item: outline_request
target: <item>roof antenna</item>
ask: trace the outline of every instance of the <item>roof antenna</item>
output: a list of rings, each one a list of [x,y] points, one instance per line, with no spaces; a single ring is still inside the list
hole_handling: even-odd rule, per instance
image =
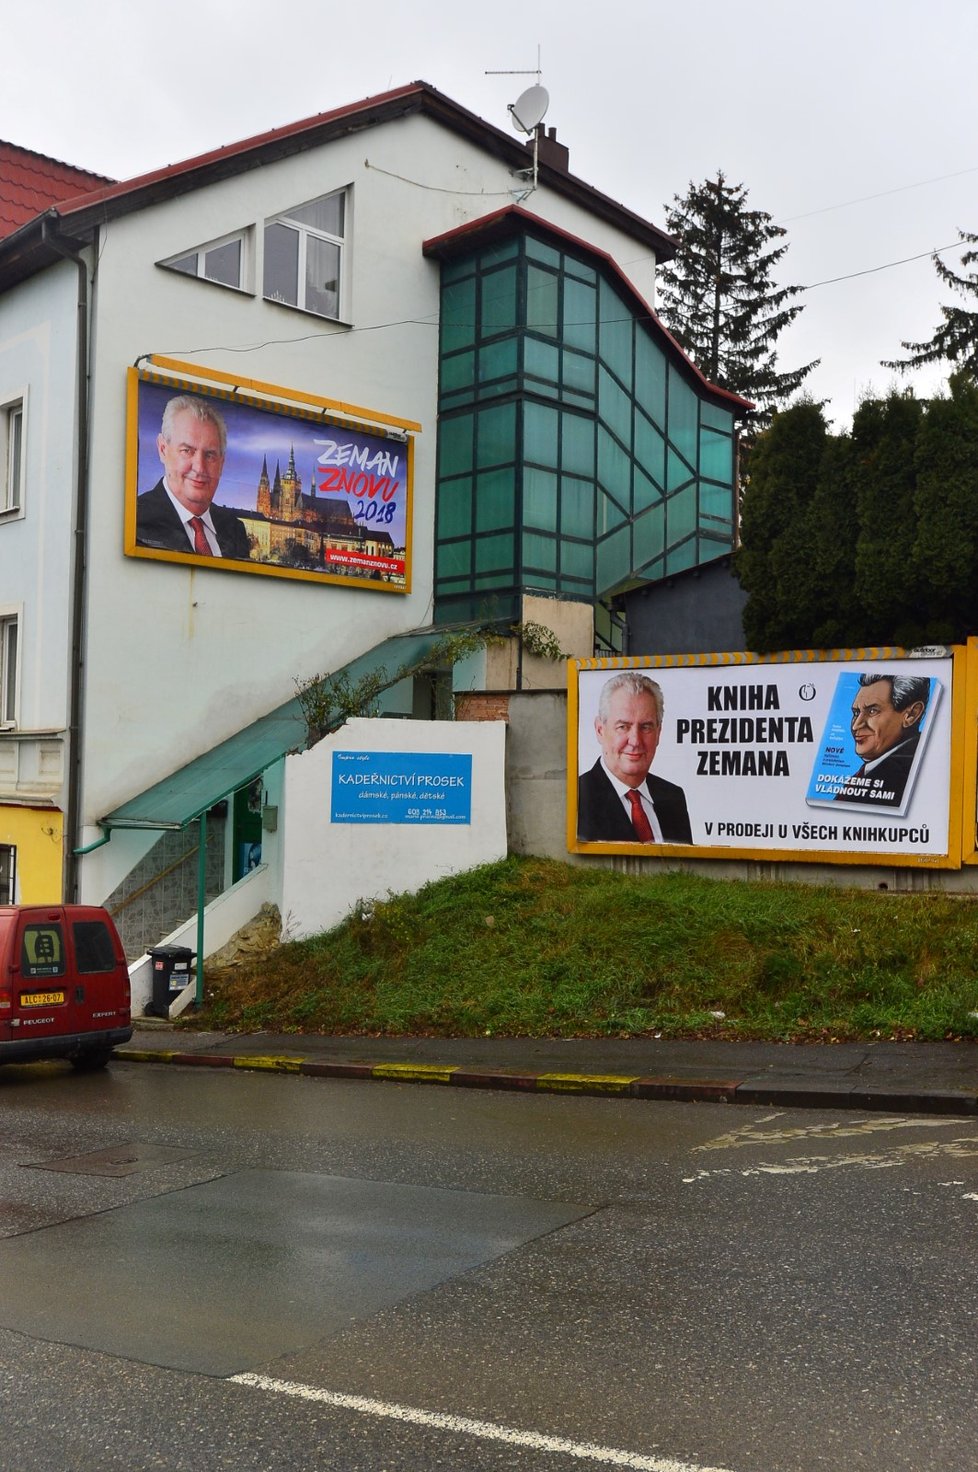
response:
[[[549,94],[540,82],[541,71],[540,58],[540,48],[538,44],[537,68],[531,70],[487,71],[485,75],[535,75],[538,81],[523,91],[515,103],[507,104],[513,128],[533,139],[533,163],[530,169],[518,171],[520,176],[531,180],[530,185],[519,194],[519,203],[537,188],[538,174],[539,125],[545,116],[549,106]]]

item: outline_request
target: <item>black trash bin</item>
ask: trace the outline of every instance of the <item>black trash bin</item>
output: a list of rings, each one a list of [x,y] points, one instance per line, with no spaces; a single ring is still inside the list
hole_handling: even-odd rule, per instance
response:
[[[152,995],[150,1012],[155,1016],[168,1019],[170,1004],[190,982],[191,968],[195,954],[190,948],[182,946],[161,946],[148,951],[152,964]]]

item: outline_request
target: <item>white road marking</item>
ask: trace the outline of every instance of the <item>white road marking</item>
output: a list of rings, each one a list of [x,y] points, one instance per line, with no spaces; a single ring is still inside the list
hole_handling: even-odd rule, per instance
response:
[[[902,1129],[910,1129],[960,1127],[960,1120],[951,1118],[946,1120],[930,1119],[925,1120],[899,1117],[876,1117],[849,1124],[836,1121],[822,1122],[813,1125],[770,1131],[761,1131],[754,1125],[747,1125],[692,1148],[692,1153],[765,1144],[783,1143],[800,1139],[845,1138]]]
[[[755,1166],[734,1170],[728,1167],[715,1170],[700,1169],[693,1175],[681,1178],[684,1184],[692,1184],[719,1176],[755,1177],[762,1175],[787,1175],[810,1174],[847,1167],[860,1166],[866,1169],[885,1169],[904,1166],[913,1158],[937,1158],[941,1157],[966,1158],[978,1155],[978,1138],[973,1137],[950,1141],[930,1141],[911,1143],[893,1148],[886,1152],[853,1154],[834,1156],[812,1156],[792,1157],[782,1163],[762,1162]]]
[[[230,1382],[362,1414],[395,1420],[536,1450],[560,1453],[580,1459],[632,1469],[636,1472],[727,1472],[727,1469],[703,1466],[666,1457],[648,1456],[619,1449],[583,1443],[467,1418],[330,1391],[302,1383],[283,1381],[251,1372],[229,1377]]]

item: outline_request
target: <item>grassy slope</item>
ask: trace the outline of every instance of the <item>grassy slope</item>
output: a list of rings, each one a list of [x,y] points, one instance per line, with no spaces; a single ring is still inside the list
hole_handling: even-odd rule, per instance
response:
[[[239,969],[206,976],[207,1004],[191,1025],[247,1030],[456,1035],[609,1035],[716,1036],[794,1040],[978,1037],[978,905],[968,899],[717,881],[680,873],[639,878],[541,860],[512,858],[377,904],[367,917],[358,913],[324,936],[285,945]]]

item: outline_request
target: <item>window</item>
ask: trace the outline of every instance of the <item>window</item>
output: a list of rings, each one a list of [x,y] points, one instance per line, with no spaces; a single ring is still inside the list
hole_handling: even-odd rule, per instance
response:
[[[340,317],[345,220],[345,194],[341,191],[288,211],[265,224],[263,292],[266,299],[298,307],[305,311],[332,318]]]
[[[166,268],[218,284],[238,289],[246,289],[245,277],[246,259],[246,232],[242,231],[230,237],[199,247],[194,250],[158,263]]]
[[[113,971],[116,965],[115,953],[111,937],[107,927],[103,921],[77,921],[72,924],[77,969],[80,974],[94,974]]]
[[[30,980],[41,977],[64,975],[65,957],[64,940],[60,924],[53,922],[45,924],[25,924],[22,938],[21,971],[25,979]]]
[[[0,726],[14,725],[16,717],[17,664],[18,642],[18,616],[0,617]]]
[[[23,505],[24,459],[24,399],[18,399],[0,406],[0,514],[20,512]]]
[[[15,903],[16,849],[13,845],[0,845],[0,905],[9,905]]]

